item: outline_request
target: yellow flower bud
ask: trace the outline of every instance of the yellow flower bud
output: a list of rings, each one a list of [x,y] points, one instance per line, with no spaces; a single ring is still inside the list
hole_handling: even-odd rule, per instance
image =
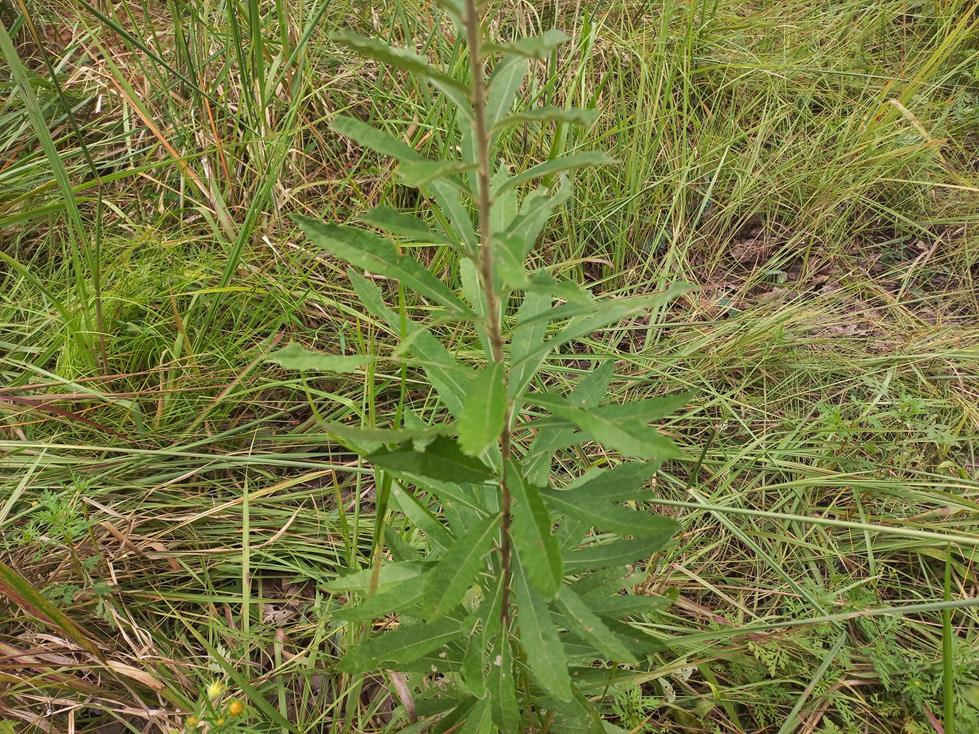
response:
[[[236,700],[232,700],[228,705],[227,710],[228,715],[234,717],[240,716],[244,711],[244,704],[240,701]]]
[[[213,701],[219,698],[225,692],[225,686],[223,682],[216,680],[207,685],[206,693],[209,700]]]

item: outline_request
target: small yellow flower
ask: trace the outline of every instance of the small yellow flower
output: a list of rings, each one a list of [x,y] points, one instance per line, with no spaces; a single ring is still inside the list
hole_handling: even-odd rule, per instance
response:
[[[190,729],[196,728],[199,722],[196,716],[191,715],[186,719],[186,723],[187,727],[192,728]]]
[[[244,705],[241,701],[235,700],[231,700],[228,705],[227,710],[228,715],[232,717],[237,717],[241,715],[244,711]]]
[[[223,717],[218,717],[219,718],[216,718],[214,724],[218,727],[224,726],[225,720]]]
[[[209,700],[214,701],[220,697],[225,692],[225,686],[223,682],[216,680],[207,685],[206,693]]]

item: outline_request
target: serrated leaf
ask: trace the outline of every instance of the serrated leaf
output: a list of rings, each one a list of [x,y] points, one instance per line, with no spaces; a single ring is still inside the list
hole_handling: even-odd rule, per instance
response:
[[[545,601],[531,586],[521,566],[517,562],[513,579],[515,598],[517,605],[517,620],[520,633],[520,642],[527,654],[527,664],[534,678],[543,689],[560,701],[570,701],[572,694],[567,657]]]
[[[416,450],[410,445],[404,445],[394,449],[377,451],[365,457],[373,464],[396,473],[411,474],[441,481],[479,483],[493,478],[493,472],[478,459],[462,453],[456,442],[444,437],[439,437],[421,451]]]
[[[487,685],[495,722],[501,732],[520,732],[520,713],[516,697],[513,666],[513,654],[507,630],[500,630],[496,637]]]
[[[525,481],[515,463],[511,463],[508,475],[508,485],[513,498],[512,527],[512,537],[522,569],[535,588],[547,598],[552,598],[559,588],[563,575],[563,567],[560,549],[556,538],[552,532],[552,521],[536,487]]]
[[[567,178],[562,176],[559,185],[553,193],[549,193],[547,189],[541,188],[536,189],[526,196],[522,204],[520,213],[509,227],[506,233],[510,239],[520,244],[520,250],[514,254],[525,259],[536,243],[544,226],[558,207],[570,198],[572,190]]]
[[[418,604],[425,586],[415,580],[407,580],[390,586],[387,590],[364,598],[360,603],[352,604],[348,603],[334,613],[336,619],[353,622],[365,622],[394,613],[401,613],[414,607]]]
[[[571,444],[576,438],[576,431],[571,428],[552,428],[540,429],[524,459],[524,467],[527,479],[537,486],[546,486],[550,471],[551,460],[554,452]],[[579,407],[590,407],[598,404],[605,395],[614,373],[614,362],[610,360],[600,364],[584,377],[573,389],[566,399],[569,404]],[[537,339],[531,346],[521,350],[521,354],[527,353],[541,340]],[[518,370],[514,369],[511,375],[518,375]],[[514,360],[518,361],[515,353]]]
[[[670,538],[666,536],[654,536],[627,540],[619,540],[603,543],[592,543],[565,555],[565,567],[570,572],[574,572],[624,566],[641,558],[646,558],[663,549],[668,543]]]
[[[294,215],[293,219],[300,227],[312,243],[318,247],[358,268],[398,280],[406,286],[461,315],[468,315],[468,310],[456,294],[417,261],[408,256],[400,255],[391,242],[368,231],[347,226],[329,224]]]
[[[388,309],[377,286],[366,278],[352,270],[348,270],[347,274],[362,306],[379,319],[385,321],[394,334],[401,334],[403,329],[414,334],[409,351],[418,357],[426,376],[449,411],[456,417],[461,413],[463,395],[476,374],[472,369],[455,359],[435,337],[420,325]]]
[[[464,536],[457,539],[431,571],[426,575],[424,592],[422,602],[423,614],[427,620],[433,620],[446,614],[461,603],[467,591],[471,586],[484,563],[484,559],[496,539],[500,516],[498,514],[485,519]]]
[[[570,154],[543,162],[511,177],[494,193],[498,195],[527,181],[578,168],[608,165],[614,163],[615,159],[600,151],[588,151],[580,153]]]
[[[432,511],[423,504],[420,497],[413,493],[406,492],[397,482],[391,482],[391,498],[401,512],[419,529],[424,532],[430,543],[436,549],[446,549],[453,544],[452,537]]]
[[[619,502],[629,500],[641,500],[640,491],[657,469],[657,462],[629,462],[620,464],[613,468],[591,472],[566,490],[571,498],[575,496],[594,501]]]
[[[426,79],[441,91],[467,116],[471,114],[467,88],[460,82],[451,77],[443,71],[431,65],[426,58],[408,49],[391,46],[379,40],[362,36],[348,31],[338,31],[331,36],[333,40],[355,51],[361,55],[403,70],[415,76]]]
[[[646,422],[663,418],[672,414],[690,402],[693,392],[684,392],[673,395],[615,404],[602,405],[592,409],[595,413],[612,420],[636,420]]]
[[[543,345],[547,330],[547,321],[542,316],[550,310],[553,299],[547,294],[532,292],[525,292],[521,305],[517,313],[517,323],[512,332],[511,339],[511,362],[516,365],[511,371],[508,389],[511,399],[523,394],[539,366],[539,362],[529,362],[525,358]]]
[[[382,229],[393,234],[398,235],[419,243],[447,243],[446,238],[428,228],[422,220],[408,213],[399,211],[387,205],[381,205],[373,209],[362,217],[360,221]]]
[[[490,734],[493,726],[493,720],[492,711],[489,699],[484,699],[476,703],[466,716],[466,721],[462,728],[457,730],[458,734]]]
[[[541,494],[546,504],[556,511],[581,519],[594,528],[616,531],[627,535],[662,538],[665,542],[680,529],[675,521],[643,511],[636,511],[602,501],[590,501],[567,491],[542,490]]]
[[[584,127],[591,126],[597,117],[597,113],[594,109],[571,108],[564,108],[553,106],[545,106],[515,113],[506,116],[493,126],[493,132],[497,132],[511,126],[531,122],[556,122]]]
[[[350,373],[374,361],[374,358],[362,355],[335,355],[309,350],[294,342],[290,342],[288,345],[268,355],[266,361],[276,364],[286,369],[333,373]]]
[[[682,453],[672,440],[640,422],[611,419],[593,409],[587,409],[549,403],[548,408],[555,415],[568,421],[606,447],[613,449],[628,457],[648,459],[659,462],[682,457]]]
[[[570,631],[589,642],[599,651],[614,661],[635,664],[639,664],[637,660],[623,643],[612,633],[595,612],[591,610],[585,602],[568,587],[564,586],[560,590],[556,600],[558,606],[571,626]]]
[[[413,161],[422,160],[423,156],[406,143],[379,129],[369,124],[352,117],[342,115],[338,115],[331,121],[331,128],[337,133],[354,141],[363,147],[400,161]]]
[[[523,37],[512,43],[503,47],[506,51],[537,59],[544,59],[560,45],[570,40],[569,36],[560,30],[554,29],[548,29],[539,35]]]
[[[415,579],[431,567],[431,563],[413,562],[387,563],[382,565],[380,570],[378,584],[381,587]],[[335,579],[322,585],[324,589],[332,593],[364,592],[369,588],[373,573],[373,568],[365,568]]]
[[[516,95],[529,69],[529,64],[526,58],[512,54],[505,56],[495,67],[490,80],[486,109],[487,125],[492,128],[511,108]]]
[[[503,362],[491,362],[478,373],[466,396],[458,423],[459,443],[462,452],[471,456],[478,456],[490,445],[496,442],[504,426],[507,407],[504,379],[505,368]]]
[[[401,163],[398,170],[398,175],[402,184],[414,188],[421,188],[436,180],[446,180],[450,184],[457,187],[463,186],[456,178],[457,174],[462,173],[470,169],[470,165],[454,161],[437,161],[421,160]]]
[[[350,650],[339,663],[337,667],[339,671],[354,674],[389,667],[396,669],[440,648],[462,635],[464,630],[457,620],[443,618],[435,622],[414,624],[397,628],[372,638]]]
[[[400,444],[408,441],[424,443],[430,441],[437,435],[446,435],[454,432],[454,426],[450,425],[432,426],[410,429],[384,429],[353,427],[335,423],[324,423],[323,428],[324,433],[336,438],[362,455],[375,451],[385,445]]]

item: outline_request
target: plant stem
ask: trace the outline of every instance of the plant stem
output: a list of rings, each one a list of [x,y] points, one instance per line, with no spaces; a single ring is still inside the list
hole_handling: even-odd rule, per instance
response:
[[[491,193],[490,142],[486,123],[485,102],[485,83],[481,50],[481,25],[476,0],[465,0],[467,40],[472,79],[472,91],[474,145],[477,157],[477,203],[480,239],[478,269],[486,304],[487,337],[489,342],[492,362],[504,362],[503,338],[499,300],[494,286],[491,211]],[[511,453],[511,408],[508,406],[506,419],[499,440],[502,462],[499,481],[501,494],[501,570],[503,577],[501,619],[505,630],[510,617],[510,586],[512,571],[512,548],[510,536],[512,500],[507,481],[508,465]]]

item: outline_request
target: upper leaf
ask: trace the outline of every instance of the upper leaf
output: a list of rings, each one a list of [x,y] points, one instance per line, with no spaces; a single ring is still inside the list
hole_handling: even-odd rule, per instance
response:
[[[552,523],[548,512],[538,492],[537,488],[525,481],[515,463],[511,463],[508,473],[508,484],[513,497],[512,526],[512,537],[522,567],[531,583],[547,598],[553,597],[561,583],[563,574],[561,552],[556,538],[552,532]]]
[[[590,609],[584,601],[567,586],[561,588],[557,598],[557,604],[570,624],[570,631],[588,641],[598,650],[606,655],[612,660],[634,664],[639,662],[621,640],[614,635],[596,613]]]
[[[517,174],[509,178],[495,193],[500,194],[511,188],[533,179],[542,177],[565,171],[583,167],[607,165],[614,163],[614,159],[601,151],[586,151],[586,152],[571,154],[543,162]]]
[[[391,46],[379,40],[365,37],[349,31],[338,31],[331,37],[337,42],[355,51],[361,55],[401,69],[421,78],[425,78],[441,91],[466,115],[471,114],[467,88],[460,82],[454,79],[443,71],[429,64],[426,58],[408,49]]]
[[[337,666],[339,670],[349,673],[358,673],[382,667],[391,667],[396,669],[400,666],[414,661],[424,655],[440,648],[463,634],[463,628],[457,620],[444,618],[432,623],[423,623],[400,627],[370,639],[350,650]]]
[[[592,125],[597,117],[597,113],[594,109],[571,108],[562,108],[554,106],[547,106],[514,113],[506,116],[493,126],[493,132],[497,132],[511,126],[528,122],[557,122],[585,127]]]
[[[520,633],[520,642],[527,654],[527,663],[534,677],[543,689],[560,701],[568,701],[573,696],[566,654],[555,627],[546,603],[531,586],[519,563],[514,568],[514,588],[517,607],[517,620]]]
[[[407,144],[400,140],[366,123],[351,117],[338,114],[332,121],[331,126],[334,131],[353,140],[362,146],[400,161],[412,161],[423,160],[423,156]]]
[[[425,589],[422,602],[423,612],[426,618],[432,620],[444,615],[461,603],[466,592],[472,585],[484,562],[484,558],[496,540],[500,516],[497,514],[486,519],[467,534],[457,539],[431,571],[425,577]]]
[[[497,440],[504,426],[507,407],[504,379],[504,364],[500,362],[491,362],[478,373],[465,398],[458,424],[460,446],[463,452],[471,456],[479,456],[486,448]]]
[[[626,535],[642,537],[654,537],[666,541],[679,530],[679,525],[673,520],[643,511],[630,510],[615,504],[599,500],[592,501],[567,491],[542,490],[541,494],[546,503],[557,511],[582,520],[593,527],[616,531]]]
[[[305,349],[297,343],[291,342],[286,346],[272,353],[266,357],[266,361],[274,363],[286,369],[339,373],[350,373],[371,362],[374,358],[362,355],[333,355]]]
[[[539,35],[524,37],[517,40],[510,44],[500,47],[504,51],[538,59],[544,59],[559,46],[571,39],[563,32],[556,29],[548,29]]]
[[[373,209],[359,220],[419,243],[446,243],[446,238],[428,228],[424,222],[409,213],[399,211],[386,205],[381,205]]]
[[[399,254],[391,242],[372,233],[361,229],[324,223],[316,220],[294,215],[293,218],[312,243],[358,268],[398,280],[419,293],[463,315],[469,313],[464,303],[440,280],[413,258]]]
[[[366,458],[375,465],[398,473],[411,474],[442,481],[453,482],[482,482],[490,479],[494,476],[492,471],[478,459],[462,453],[456,441],[440,436],[422,450],[417,450],[408,444],[389,450],[385,449],[369,454]]]

